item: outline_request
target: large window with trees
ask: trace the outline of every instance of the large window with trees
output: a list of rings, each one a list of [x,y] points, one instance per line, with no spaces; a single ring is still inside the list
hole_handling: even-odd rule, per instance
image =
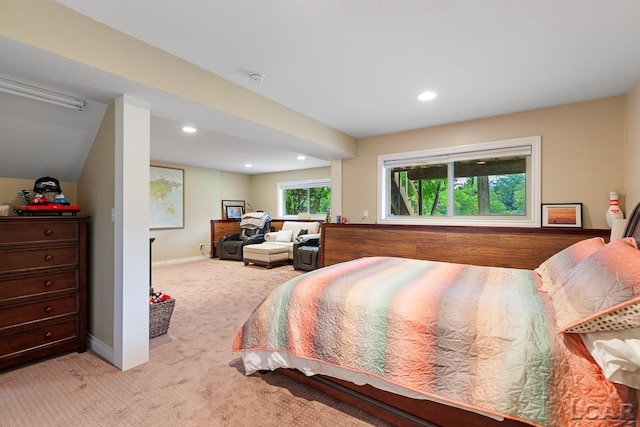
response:
[[[378,217],[381,223],[417,223],[447,225],[492,225],[515,226],[539,226],[540,180],[540,136],[535,136],[441,149],[378,156],[380,197]]]
[[[279,217],[296,216],[300,213],[307,213],[316,218],[324,218],[327,212],[331,207],[331,187],[330,180],[315,180],[311,181],[302,181],[278,183],[279,203]]]

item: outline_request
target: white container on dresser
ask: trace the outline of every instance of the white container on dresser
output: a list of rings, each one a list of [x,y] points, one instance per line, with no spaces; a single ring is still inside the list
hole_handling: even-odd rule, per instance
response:
[[[0,217],[0,370],[27,362],[72,351],[86,352],[86,328],[87,248],[86,244],[87,218],[71,216],[43,217],[32,216],[28,217]]]

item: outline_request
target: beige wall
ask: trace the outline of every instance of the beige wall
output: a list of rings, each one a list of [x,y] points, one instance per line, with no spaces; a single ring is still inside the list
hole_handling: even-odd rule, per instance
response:
[[[375,222],[377,209],[376,173],[377,155],[468,144],[534,135],[542,135],[542,203],[583,202],[583,223],[586,228],[606,228],[605,213],[608,206],[608,196],[610,189],[622,193],[621,201],[624,205],[624,181],[623,172],[625,95],[598,100],[536,110],[369,138],[358,141],[358,154],[355,159],[343,160],[343,214],[352,222]],[[369,210],[369,220],[361,219],[363,210]]]
[[[152,165],[184,169],[184,229],[155,229],[150,231],[150,236],[156,238],[152,246],[152,259],[154,263],[158,263],[196,258],[200,256],[199,244],[204,243],[206,251],[210,251],[210,219],[221,219],[221,200],[225,199],[240,200],[248,200],[250,192],[250,179],[247,175],[168,163],[152,162]]]
[[[270,213],[273,219],[278,217],[278,208],[277,204],[278,200],[278,183],[283,182],[298,181],[318,179],[331,179],[331,167],[326,167],[275,173],[252,175],[250,179],[251,190],[250,197],[247,201],[252,205],[254,211],[261,210]]]
[[[634,205],[640,201],[640,96],[640,78],[629,91],[626,96],[625,127],[625,155],[624,159],[625,177],[625,184],[627,200],[625,213],[629,214]]]
[[[91,267],[89,271],[88,286],[88,332],[100,342],[112,349],[114,345],[114,249],[115,245],[114,224],[111,220],[111,210],[115,205],[115,108],[112,103],[106,111],[78,181],[78,191],[83,214],[90,216],[89,229],[89,258]]]

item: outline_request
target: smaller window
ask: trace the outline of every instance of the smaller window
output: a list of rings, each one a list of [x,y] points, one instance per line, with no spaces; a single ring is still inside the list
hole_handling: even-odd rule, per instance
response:
[[[331,187],[330,180],[321,180],[301,181],[278,183],[279,213],[279,217],[287,217],[296,216],[300,213],[307,213],[316,217],[324,217],[326,213],[331,207]]]

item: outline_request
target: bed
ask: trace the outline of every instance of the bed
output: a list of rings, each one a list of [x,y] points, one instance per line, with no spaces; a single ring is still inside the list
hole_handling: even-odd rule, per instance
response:
[[[637,206],[631,215],[624,238],[606,244],[602,238],[585,239],[555,254],[534,270],[480,266],[389,257],[367,257],[326,267],[303,275],[279,286],[256,308],[234,339],[233,350],[241,352],[246,375],[265,370],[281,370],[398,425],[487,426],[568,426],[635,426],[639,415],[636,390],[640,385],[640,362],[636,359],[640,332],[640,211]]]

